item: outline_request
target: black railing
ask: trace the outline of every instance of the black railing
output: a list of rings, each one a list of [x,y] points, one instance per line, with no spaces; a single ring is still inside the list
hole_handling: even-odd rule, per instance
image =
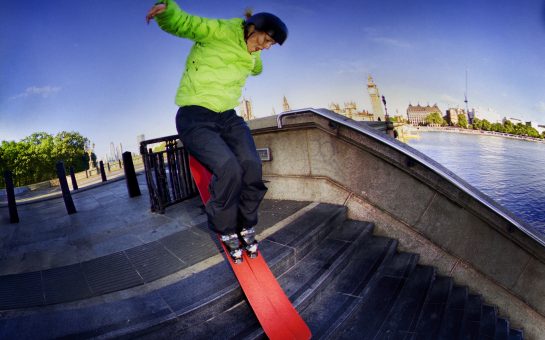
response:
[[[152,212],[164,213],[166,207],[197,195],[198,193],[189,169],[189,155],[176,135],[149,140],[142,141],[140,145],[140,150],[143,160],[151,205]],[[150,145],[162,145],[164,143],[164,150],[154,152]]]

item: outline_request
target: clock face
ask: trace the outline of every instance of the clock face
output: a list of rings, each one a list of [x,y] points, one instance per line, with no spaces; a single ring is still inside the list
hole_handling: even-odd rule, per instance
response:
[[[375,94],[377,93],[376,88],[368,88],[368,92],[371,94]]]

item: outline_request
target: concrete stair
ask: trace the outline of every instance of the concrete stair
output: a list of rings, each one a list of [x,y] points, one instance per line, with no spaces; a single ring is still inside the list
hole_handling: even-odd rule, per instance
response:
[[[484,304],[481,297],[469,293],[467,288],[455,285],[450,278],[438,275],[433,267],[418,265],[418,254],[397,252],[397,240],[373,235],[373,224],[346,219],[346,207],[324,204],[318,205],[260,242],[262,252],[286,293],[308,324],[315,338],[352,339],[523,339],[523,332],[510,328],[508,320],[499,317],[495,307]],[[0,322],[0,338],[36,339],[65,337],[84,338],[137,338],[150,339],[167,338],[190,339],[229,338],[266,338],[226,262],[222,261],[183,279],[149,290],[135,288],[90,301],[27,309],[2,315]]]

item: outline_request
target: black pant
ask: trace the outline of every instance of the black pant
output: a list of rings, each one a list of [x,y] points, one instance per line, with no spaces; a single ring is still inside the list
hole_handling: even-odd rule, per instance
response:
[[[234,110],[217,113],[200,106],[184,106],[179,109],[176,118],[176,125],[180,138],[190,154],[210,170],[213,175],[209,188],[211,196],[206,206],[206,211],[210,227],[221,234],[227,234],[239,231],[243,228],[251,227],[257,224],[257,214],[258,208],[267,190],[262,180],[262,172],[261,161],[257,152],[253,138],[247,125],[241,117],[237,116]]]

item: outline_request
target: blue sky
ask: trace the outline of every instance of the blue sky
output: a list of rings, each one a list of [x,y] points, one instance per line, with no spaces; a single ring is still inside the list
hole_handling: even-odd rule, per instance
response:
[[[481,0],[444,1],[422,0],[348,1],[240,1],[201,0],[197,1],[178,1],[182,8],[196,15],[225,18],[240,17],[246,7],[275,13],[287,23],[291,33],[286,43],[263,52],[264,70],[263,75],[249,78],[243,94],[252,101],[256,116],[261,117],[282,111],[282,97],[286,96],[292,108],[326,107],[332,102],[341,103],[355,101],[360,109],[372,109],[366,91],[367,75],[372,74],[381,93],[387,97],[389,113],[405,113],[408,104],[438,104],[443,111],[449,107],[464,107],[465,74],[468,69],[470,106],[477,107],[491,119],[507,116],[545,123],[545,1]],[[63,130],[78,131],[95,143],[98,157],[108,154],[110,142],[122,143],[125,150],[137,151],[136,136],[140,134],[153,138],[176,133],[174,97],[191,42],[166,34],[153,22],[148,26],[143,18],[155,1],[114,0],[70,1],[66,0],[1,1],[0,8],[3,17],[0,23],[0,140],[19,140],[36,131],[44,131],[54,134]]]

